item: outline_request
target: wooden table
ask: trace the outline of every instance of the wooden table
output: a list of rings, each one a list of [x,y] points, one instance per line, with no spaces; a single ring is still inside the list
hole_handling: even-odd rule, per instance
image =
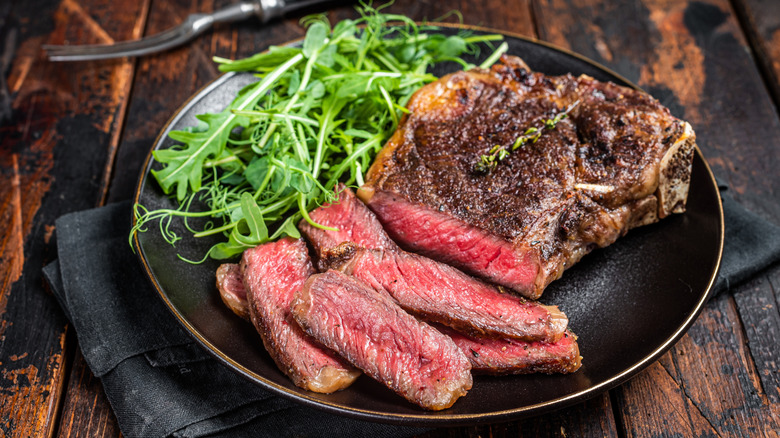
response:
[[[114,437],[121,434],[100,385],[84,362],[72,329],[43,281],[40,268],[55,257],[54,220],[62,214],[130,198],[148,148],[167,119],[185,99],[218,74],[211,56],[241,57],[303,35],[295,17],[263,27],[251,22],[220,28],[179,49],[138,60],[59,64],[44,61],[41,44],[109,43],[156,33],[181,21],[187,14],[222,7],[231,0],[6,0],[0,3],[0,76],[6,79],[14,116],[0,124],[1,213],[0,232],[0,437],[57,436]],[[504,0],[398,0],[390,10],[420,20],[459,10],[465,23],[486,26],[541,39],[590,57],[637,83],[695,127],[701,148],[716,174],[729,183],[738,201],[767,219],[780,224],[780,118],[780,2],[773,0]],[[587,402],[551,414],[515,423],[432,431],[425,437],[506,436],[778,436],[780,432],[780,266],[775,266],[752,280],[711,301],[688,333],[665,356],[629,382]],[[330,10],[331,21],[356,15],[351,6]]]

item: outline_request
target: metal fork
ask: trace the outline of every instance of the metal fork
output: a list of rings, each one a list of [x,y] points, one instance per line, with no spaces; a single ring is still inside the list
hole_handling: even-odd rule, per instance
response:
[[[198,36],[215,24],[233,22],[256,16],[264,23],[272,19],[280,17],[293,11],[333,0],[308,0],[289,2],[282,0],[251,0],[238,3],[208,14],[199,13],[188,16],[184,22],[173,28],[156,35],[137,40],[101,45],[79,45],[75,46],[61,45],[44,45],[49,61],[79,61],[94,60],[146,55],[166,50],[180,45]]]

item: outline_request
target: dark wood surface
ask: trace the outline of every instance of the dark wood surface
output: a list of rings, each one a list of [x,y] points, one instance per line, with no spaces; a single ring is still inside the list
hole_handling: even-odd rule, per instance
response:
[[[65,213],[130,198],[146,152],[167,118],[188,96],[218,75],[211,56],[240,57],[303,35],[295,17],[261,27],[252,22],[218,28],[183,48],[137,60],[58,64],[45,61],[40,46],[46,43],[101,43],[135,38],[168,28],[194,11],[207,11],[229,4],[229,0],[26,0],[0,3],[0,206],[0,437],[54,436],[113,437],[121,435],[100,384],[83,361],[76,338],[41,277],[41,267],[57,255],[52,236],[55,218]],[[460,10],[464,22],[532,36],[572,50],[606,65],[641,86],[694,126],[702,151],[716,174],[730,185],[737,200],[766,219],[780,224],[780,122],[777,105],[780,98],[780,2],[773,0],[639,0],[628,2],[617,0],[424,1],[398,0],[390,10],[420,20]],[[605,436],[778,436],[780,429],[780,267],[776,266],[710,302],[689,332],[661,359],[624,385],[587,402],[543,416],[512,423],[434,430],[424,437]],[[355,16],[350,5],[329,10],[331,20]]]

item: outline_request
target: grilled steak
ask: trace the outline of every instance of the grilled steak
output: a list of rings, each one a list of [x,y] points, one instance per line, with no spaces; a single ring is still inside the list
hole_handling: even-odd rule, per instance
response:
[[[291,305],[295,291],[299,290],[314,271],[309,259],[305,243],[299,239],[284,238],[277,241],[261,245],[245,251],[241,263],[241,273],[246,290],[251,320],[260,334],[265,347],[281,371],[288,375],[297,386],[314,392],[329,393],[348,387],[360,374],[331,351],[325,348],[305,334],[292,318]]]
[[[216,272],[216,283],[222,300],[228,308],[229,308],[237,315],[246,320],[250,320],[246,290],[244,286],[239,264],[226,263],[219,266]]]
[[[337,261],[332,266],[365,282],[376,290],[385,291],[405,310],[425,320],[444,324],[462,332],[481,337],[511,338],[529,341],[540,341],[555,342],[563,336],[569,319],[554,306],[546,306],[509,294],[501,293],[494,287],[467,275],[452,267],[415,254],[400,251],[368,250],[349,242],[344,243],[330,251]]]
[[[466,354],[472,365],[472,371],[476,373],[497,375],[543,373],[549,374],[560,373],[566,374],[577,371],[581,365],[581,358],[575,335],[568,330],[561,339],[554,343],[542,342],[527,342],[510,339],[493,339],[475,338],[464,335],[448,327],[436,326],[440,331],[452,338],[456,345]]]
[[[507,337],[531,341],[540,340],[555,342],[563,335],[569,319],[554,306],[545,306],[507,294],[502,294],[494,287],[467,275],[452,267],[399,249],[386,234],[378,220],[348,188],[340,187],[339,202],[316,209],[310,213],[311,218],[319,223],[340,230],[334,231],[316,228],[301,220],[299,228],[320,252],[319,268],[334,268],[361,279],[377,290],[385,290],[406,310],[424,319],[441,323],[476,336]],[[336,246],[346,241],[353,243]],[[355,245],[371,249],[366,250]]]
[[[350,362],[410,401],[426,409],[437,410],[448,408],[472,386],[469,361],[450,338],[405,312],[384,293],[377,292],[361,281],[333,270],[311,276],[295,297],[292,311],[295,318],[304,330],[325,345],[338,352]]]
[[[593,248],[607,246],[633,227],[651,223],[670,214],[684,211],[695,137],[689,125],[671,116],[669,111],[646,93],[583,76],[549,76],[531,71],[519,58],[506,56],[490,70],[478,69],[451,74],[421,88],[409,101],[410,112],[375,160],[358,194],[376,214],[390,236],[404,248],[453,265],[533,298],[539,297],[546,286]],[[494,168],[479,167],[483,160],[503,148],[507,151],[494,161]],[[535,142],[528,137],[535,127],[541,133]],[[528,140],[520,146],[521,135]]]

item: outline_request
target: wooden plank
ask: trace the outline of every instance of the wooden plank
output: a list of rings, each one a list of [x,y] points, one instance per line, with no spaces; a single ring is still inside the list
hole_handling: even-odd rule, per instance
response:
[[[776,105],[780,105],[780,2],[773,0],[734,0],[733,5],[740,20],[744,31],[749,40],[755,56],[765,78],[766,84],[773,96]]]
[[[57,433],[58,437],[82,437],[86,438],[115,437],[121,435],[115,416],[111,410],[99,380],[92,374],[79,350],[77,351],[72,364],[66,393],[61,414]]]
[[[780,285],[780,266],[770,270],[766,275],[762,275],[737,289],[734,294],[735,303],[740,315],[750,347],[750,352],[757,369],[757,373],[762,389],[768,400],[780,414],[780,364],[778,360],[778,339],[780,339],[780,315],[777,297],[777,292]]]
[[[778,386],[762,385],[759,376],[744,346],[746,341],[739,327],[731,324],[737,317],[733,297],[723,296],[713,300],[689,333],[670,352],[648,370],[615,391],[627,434],[631,436],[652,436],[676,431],[685,436],[773,436],[780,428],[780,411],[776,396]],[[771,329],[761,333],[776,349],[776,340]],[[776,361],[776,351],[766,349],[763,359],[770,362]],[[759,278],[744,288],[749,289],[761,286],[763,278]],[[767,374],[767,378],[776,381],[777,377]],[[776,362],[771,365],[776,369]]]
[[[0,434],[7,436],[47,436],[53,434],[65,378],[65,359],[66,321],[52,296],[44,290],[40,268],[54,257],[52,237],[54,220],[63,213],[94,206],[101,197],[100,177],[112,147],[116,147],[116,134],[125,104],[133,66],[124,60],[103,64],[54,65],[41,58],[40,43],[90,43],[137,37],[140,31],[137,20],[142,7],[136,2],[118,5],[108,0],[96,0],[77,4],[71,0],[56,2],[13,2],[10,14],[19,42],[7,82],[14,99],[12,120],[0,128],[0,172],[4,181],[11,181],[0,188],[3,224],[0,228],[0,275],[2,287],[0,291]],[[98,12],[92,15],[85,13],[83,5],[91,5]]]
[[[777,221],[780,203],[774,195],[778,182],[778,155],[774,149],[780,130],[776,111],[747,49],[747,44],[729,2],[724,0],[670,2],[653,0],[639,2],[540,0],[534,4],[541,37],[593,58],[638,83],[671,109],[674,114],[691,122],[697,132],[698,142],[715,171],[730,183],[738,200],[768,219]],[[773,400],[777,385],[777,341],[772,335],[780,320],[775,309],[766,308],[771,291],[767,282],[760,281],[739,290],[737,301],[726,297],[710,303],[687,336],[657,365],[616,391],[621,421],[627,434],[663,435],[679,429],[695,435],[709,431],[719,435],[748,435],[760,433],[762,424],[769,430],[777,430],[777,402]],[[747,332],[743,331],[741,321],[747,321]]]
[[[615,390],[620,407],[626,434],[633,437],[649,437],[664,433],[668,435],[677,434],[684,436],[716,436],[717,432],[685,394],[686,393],[659,362],[652,365],[646,370],[623,386]],[[668,415],[658,415],[659,410]]]

